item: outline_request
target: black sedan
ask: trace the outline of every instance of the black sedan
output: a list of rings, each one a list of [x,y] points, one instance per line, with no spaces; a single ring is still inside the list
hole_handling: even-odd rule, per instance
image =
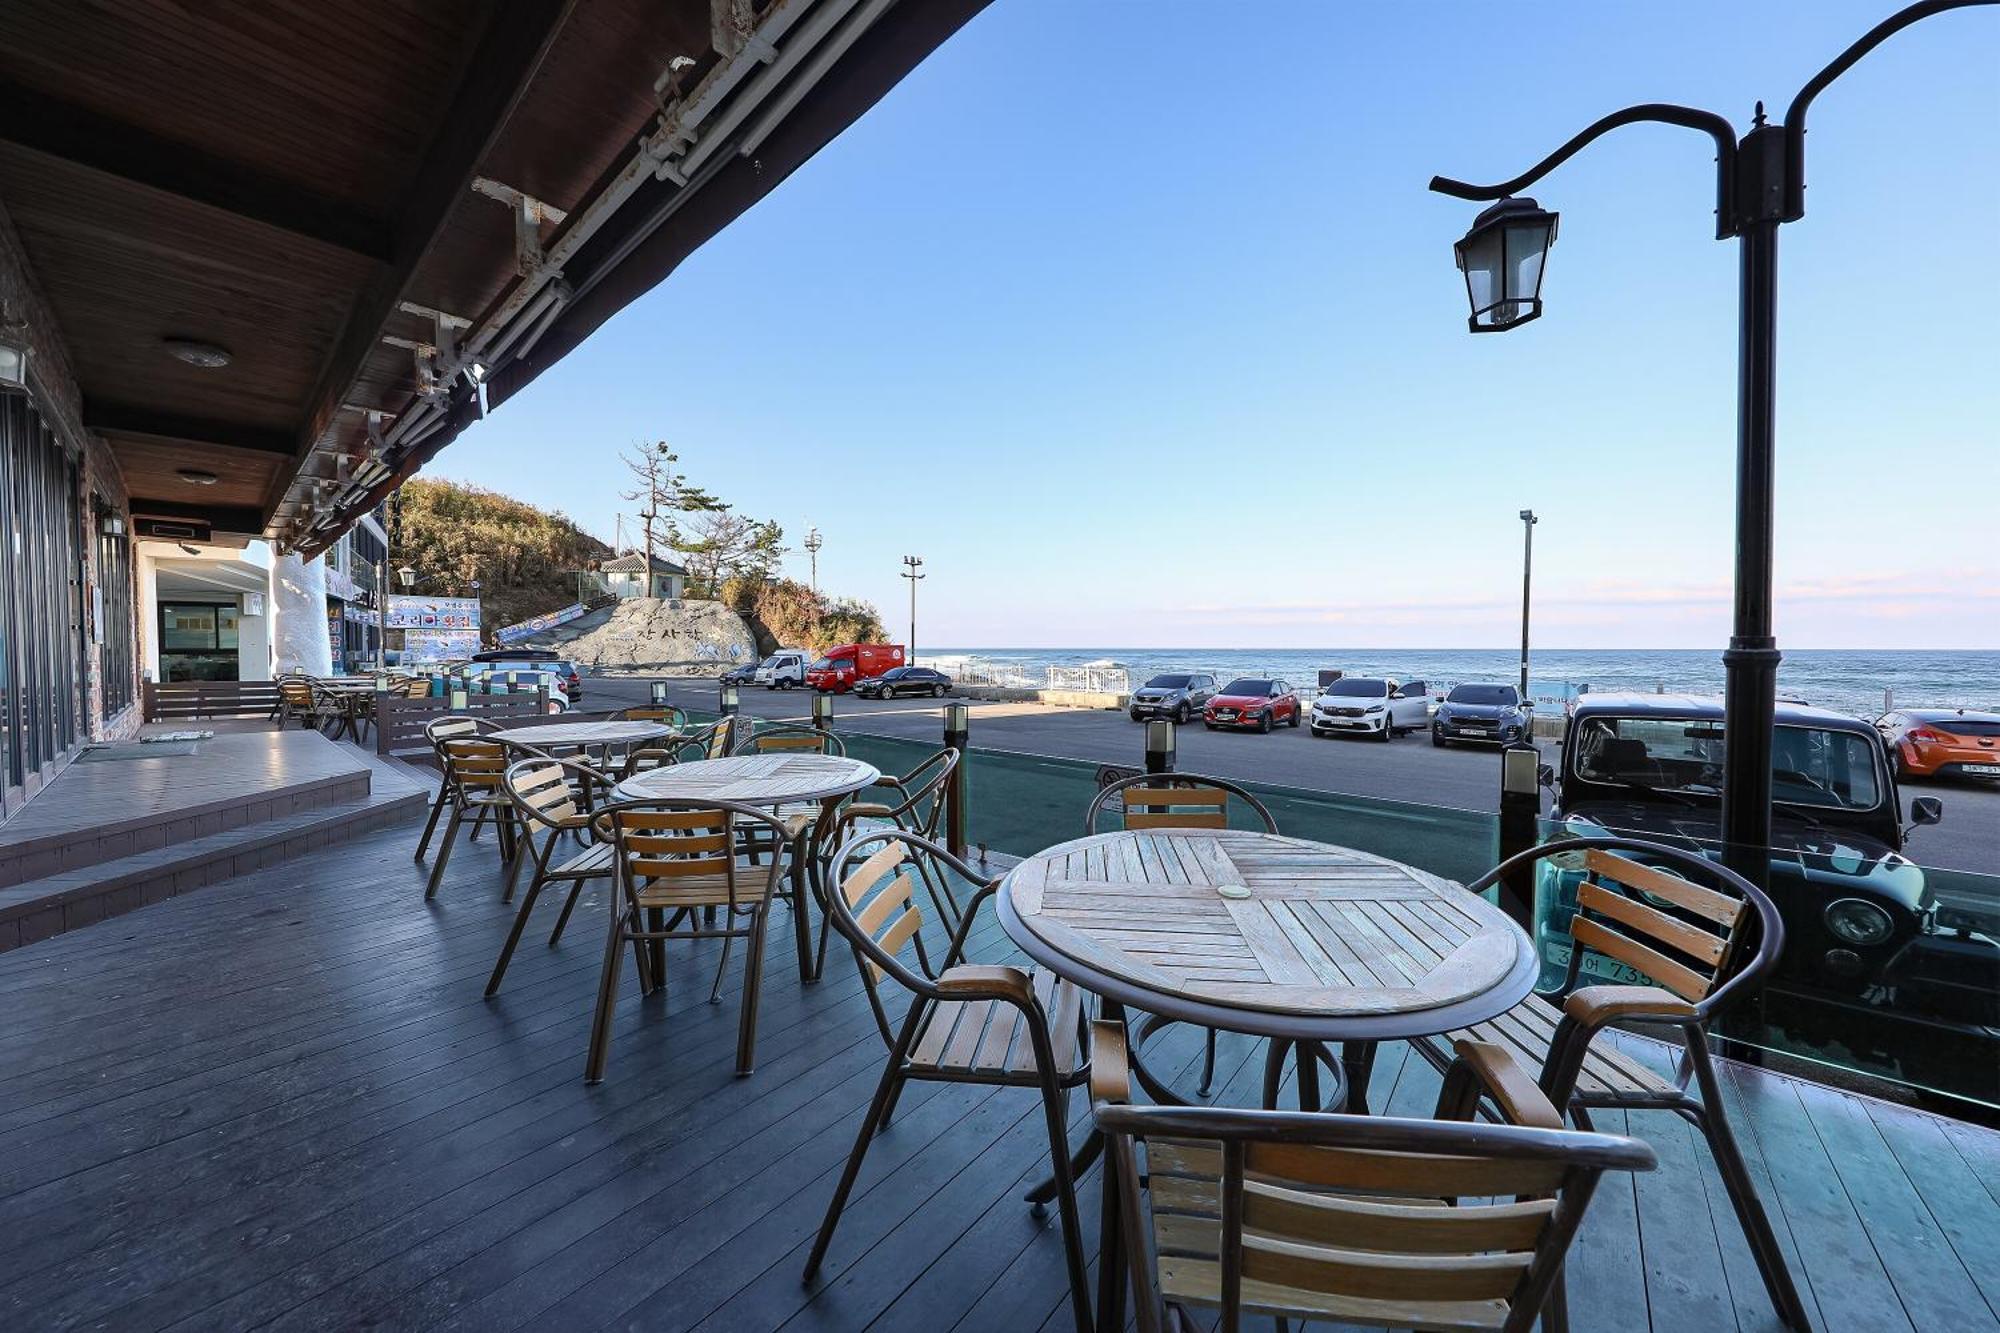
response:
[[[953,683],[949,677],[934,669],[916,666],[905,666],[891,669],[880,676],[858,681],[854,687],[854,692],[858,697],[884,699],[902,696],[918,696],[943,697],[950,692]]]

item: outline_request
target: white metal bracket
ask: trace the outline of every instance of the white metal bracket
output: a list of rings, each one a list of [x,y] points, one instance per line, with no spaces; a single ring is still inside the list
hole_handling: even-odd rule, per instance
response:
[[[544,223],[560,224],[568,217],[567,212],[505,184],[485,177],[475,177],[473,184],[474,191],[507,205],[512,215],[515,230],[516,268],[519,276],[530,277],[540,273],[545,263],[540,230]]]

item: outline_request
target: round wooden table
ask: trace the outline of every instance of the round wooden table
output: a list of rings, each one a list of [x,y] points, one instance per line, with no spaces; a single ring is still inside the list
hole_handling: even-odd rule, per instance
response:
[[[773,753],[686,762],[649,770],[623,780],[614,790],[619,799],[676,799],[725,801],[753,805],[779,805],[833,800],[874,784],[881,775],[877,767],[841,756],[806,753]]]
[[[1325,844],[1258,833],[1212,830],[1150,830],[1107,833],[1063,843],[1024,861],[1007,875],[995,904],[1005,933],[1036,963],[1122,1007],[1128,1005],[1160,1018],[1272,1038],[1276,1056],[1288,1045],[1299,1047],[1302,1092],[1313,1064],[1302,1051],[1322,1043],[1340,1043],[1351,1095],[1365,1109],[1366,1072],[1377,1041],[1437,1034],[1490,1020],[1528,996],[1539,968],[1531,939],[1498,908],[1452,881],[1379,856]]]
[[[539,749],[564,748],[584,748],[632,743],[666,738],[674,734],[674,729],[663,723],[646,721],[597,721],[593,722],[559,723],[510,728],[489,733],[484,739],[534,746]]]
[[[709,800],[778,807],[811,803],[819,805],[819,817],[803,825],[793,848],[794,924],[801,981],[817,981],[806,906],[806,868],[812,858],[812,846],[840,798],[874,784],[882,774],[872,765],[845,757],[812,753],[771,753],[686,762],[649,770],[624,779],[613,790],[619,800]]]

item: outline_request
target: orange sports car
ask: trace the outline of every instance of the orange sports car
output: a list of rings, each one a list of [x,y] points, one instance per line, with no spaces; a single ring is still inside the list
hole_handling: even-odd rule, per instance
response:
[[[1931,777],[1955,775],[2000,780],[2000,713],[1960,709],[1903,709],[1884,714],[1875,724],[1888,744],[1898,777]]]

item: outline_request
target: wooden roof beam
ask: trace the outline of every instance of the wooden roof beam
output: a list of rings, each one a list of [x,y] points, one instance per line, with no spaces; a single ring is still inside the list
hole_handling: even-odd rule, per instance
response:
[[[419,265],[433,247],[451,212],[470,192],[480,165],[506,125],[574,7],[576,0],[516,0],[493,7],[467,62],[458,90],[425,154],[392,228],[393,263],[377,274],[355,302],[316,383],[305,420],[295,442],[297,457],[303,462],[335,420],[391,315],[397,310]],[[276,515],[291,487],[292,476],[284,476],[273,489],[266,506],[267,520]]]
[[[390,224],[336,199],[316,195],[297,185],[16,84],[0,81],[0,140],[303,237],[386,264],[395,258]]]
[[[134,405],[86,399],[83,410],[84,428],[103,434],[138,436],[290,456],[296,451],[296,435],[290,430],[176,415]]]

